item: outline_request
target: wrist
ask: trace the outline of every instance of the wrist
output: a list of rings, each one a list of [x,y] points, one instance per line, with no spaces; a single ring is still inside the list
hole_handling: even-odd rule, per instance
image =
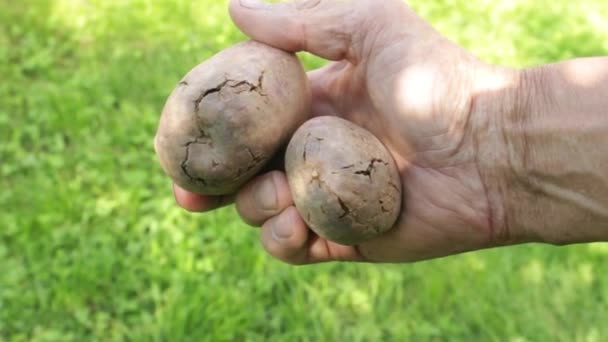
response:
[[[533,93],[537,89],[535,75],[530,75],[528,71],[487,65],[477,70],[471,108],[471,115],[476,123],[474,130],[477,152],[477,167],[487,195],[491,244],[497,246],[540,241],[538,234],[526,224],[521,221],[522,212],[520,203],[528,194],[523,187],[522,178],[525,178],[525,166],[529,148],[523,128],[530,112],[530,99],[536,98]]]
[[[496,213],[497,228],[502,234],[502,243],[541,242],[560,245],[580,242],[601,241],[608,239],[608,171],[608,155],[604,152],[608,142],[608,120],[605,96],[608,82],[588,70],[599,72],[604,68],[608,75],[608,65],[605,59],[590,60],[576,60],[518,71],[509,70],[506,74],[509,81],[477,93],[474,110],[486,123],[484,146],[480,146],[480,169],[484,176],[490,194],[496,198],[493,209]]]

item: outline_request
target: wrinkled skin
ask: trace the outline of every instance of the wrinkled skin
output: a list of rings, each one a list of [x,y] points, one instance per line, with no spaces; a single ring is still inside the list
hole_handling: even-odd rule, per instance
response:
[[[392,157],[379,140],[369,132],[346,120],[333,116],[323,116],[311,119],[297,130],[290,142],[285,155],[285,169],[294,203],[303,219],[313,231],[323,238],[345,245],[356,245],[374,238],[391,229],[400,213],[402,196],[400,176]]]
[[[398,166],[404,190],[402,212],[394,228],[386,234],[356,246],[343,246],[320,238],[307,228],[294,206],[284,173],[277,171],[261,176],[241,189],[236,199],[237,208],[245,222],[262,226],[261,242],[271,255],[288,263],[301,264],[337,260],[388,262],[416,261],[505,244],[513,237],[501,228],[497,195],[490,190],[494,177],[478,159],[484,150],[492,148],[479,142],[480,131],[489,125],[493,113],[477,112],[475,104],[476,94],[486,90],[487,80],[499,82],[516,78],[515,71],[500,69],[481,62],[469,53],[442,36],[400,0],[300,1],[269,4],[256,1],[233,0],[230,4],[232,18],[240,29],[254,39],[291,51],[305,50],[334,62],[309,74],[313,95],[313,115],[337,115],[369,130],[387,146]],[[205,211],[226,203],[211,197],[199,196],[175,187],[177,202],[188,210]]]

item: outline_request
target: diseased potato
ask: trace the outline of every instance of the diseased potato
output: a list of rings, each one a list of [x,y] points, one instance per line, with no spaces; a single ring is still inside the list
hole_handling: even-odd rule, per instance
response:
[[[253,176],[257,174],[309,115],[310,93],[305,72],[296,56],[254,41],[247,41],[235,45],[219,53],[196,67],[187,74],[169,97],[164,108],[155,140],[155,148],[164,170],[179,186],[193,192],[209,195],[223,195],[233,193]]]
[[[394,225],[401,210],[402,192],[399,174],[393,159],[382,143],[370,132],[346,120],[335,117],[318,117],[308,121],[299,128],[289,143],[286,154],[286,169],[288,180],[296,207],[309,227],[319,235],[327,239],[341,244],[350,245],[358,244],[377,236],[388,230]]]

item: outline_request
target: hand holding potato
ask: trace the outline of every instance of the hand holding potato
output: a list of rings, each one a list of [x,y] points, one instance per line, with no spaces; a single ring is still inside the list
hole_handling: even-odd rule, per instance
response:
[[[230,12],[235,23],[252,39],[289,52],[307,51],[334,62],[308,74],[312,95],[312,116],[338,116],[366,129],[379,139],[395,162],[403,188],[400,213],[393,228],[375,238],[349,246],[329,241],[326,237],[339,240],[324,220],[324,231],[313,216],[314,207],[297,202],[302,190],[279,170],[261,175],[241,188],[236,197],[237,210],[246,222],[262,226],[261,240],[266,250],[275,257],[295,265],[336,260],[387,262],[417,261],[485,248],[527,242],[571,243],[608,240],[608,178],[606,146],[606,93],[608,89],[608,60],[604,58],[579,59],[525,70],[509,69],[486,64],[441,35],[399,0],[299,0],[272,4],[257,0],[230,0]],[[229,202],[231,198],[196,195],[176,185],[174,189],[178,203],[188,210],[206,211]],[[347,217],[352,211],[343,194],[319,181],[325,174],[311,169],[307,180],[334,198],[325,213]],[[360,197],[361,203],[378,194],[368,188]],[[367,152],[355,149],[344,153],[363,156]],[[337,229],[344,221],[334,221]]]
[[[317,116],[339,116],[369,130],[382,141],[397,164],[404,190],[401,213],[394,229],[376,239],[354,246],[347,246],[328,241],[309,230],[303,217],[295,208],[290,187],[284,173],[276,171],[260,176],[243,187],[236,197],[237,209],[246,222],[262,225],[262,243],[271,254],[284,261],[298,264],[334,260],[413,261],[486,247],[500,242],[502,232],[492,230],[491,203],[493,194],[485,191],[482,171],[476,167],[475,159],[479,146],[475,139],[481,118],[475,117],[470,108],[477,85],[472,77],[482,72],[500,75],[509,73],[481,63],[468,53],[441,36],[400,1],[299,1],[270,4],[258,1],[235,1],[231,2],[230,10],[234,21],[249,37],[269,45],[289,51],[305,50],[335,62],[323,68],[309,73],[312,92],[312,115]],[[201,211],[209,210],[220,204],[214,197],[196,195],[176,186],[175,192],[178,203],[190,210]]]
[[[285,155],[287,174],[299,212],[306,212],[305,220],[317,234],[334,242],[353,245],[372,239],[392,228],[401,209],[401,182],[392,157],[380,141],[364,129],[337,117],[319,117],[307,122],[294,132],[310,115],[311,96],[304,70],[295,55],[254,41],[244,41],[224,50],[194,68],[179,83],[166,102],[155,139],[155,149],[164,170],[181,188],[203,195],[231,195],[262,170],[292,137]]]

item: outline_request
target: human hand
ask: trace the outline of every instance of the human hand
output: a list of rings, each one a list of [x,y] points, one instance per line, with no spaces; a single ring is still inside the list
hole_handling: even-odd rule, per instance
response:
[[[486,168],[487,164],[478,160],[492,151],[493,146],[484,146],[479,134],[493,118],[491,110],[476,111],[476,95],[491,88],[517,81],[518,71],[489,66],[441,35],[400,0],[362,0],[354,1],[306,0],[271,4],[259,1],[233,0],[230,4],[230,13],[237,26],[251,38],[288,51],[307,51],[332,61],[329,65],[309,73],[313,97],[313,116],[336,115],[356,123],[374,133],[390,151],[398,165],[404,188],[403,211],[396,225],[389,233],[357,246],[342,246],[319,237],[309,230],[295,208],[284,172],[275,171],[259,176],[238,192],[235,203],[240,215],[249,224],[262,226],[261,240],[266,250],[275,257],[289,263],[299,264],[338,260],[385,262],[416,261],[520,241],[523,237],[503,229],[500,194],[494,192],[493,183],[501,176]],[[189,193],[175,186],[175,194],[178,204],[191,211],[207,211],[229,202],[231,198],[213,198]]]

